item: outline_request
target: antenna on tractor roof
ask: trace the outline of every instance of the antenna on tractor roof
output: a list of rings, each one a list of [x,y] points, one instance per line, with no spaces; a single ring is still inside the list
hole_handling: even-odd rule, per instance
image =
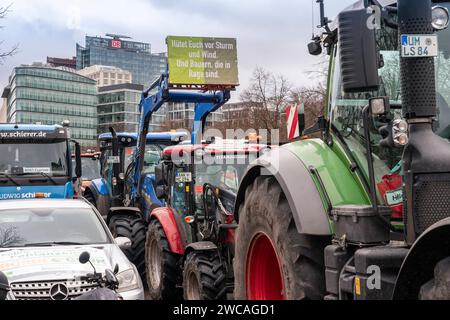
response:
[[[325,32],[331,32],[331,31],[328,26],[329,22],[330,22],[328,18],[328,17],[325,16],[324,0],[316,0],[316,3],[319,3],[320,11],[320,26],[319,24],[318,28],[323,28],[327,31]]]

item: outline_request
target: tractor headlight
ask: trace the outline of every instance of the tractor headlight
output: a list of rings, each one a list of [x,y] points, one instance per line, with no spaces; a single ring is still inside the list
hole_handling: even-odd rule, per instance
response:
[[[432,25],[435,30],[442,30],[447,28],[449,24],[450,17],[448,9],[444,7],[440,6],[434,6],[432,9]]]
[[[132,268],[119,273],[116,276],[119,282],[119,287],[117,291],[119,293],[136,289],[138,289],[140,286],[138,279],[139,276],[136,269]]]
[[[409,143],[409,139],[408,135],[409,127],[408,123],[404,120],[402,119],[398,119],[393,121],[393,138],[395,145],[400,146],[404,146],[408,144]]]

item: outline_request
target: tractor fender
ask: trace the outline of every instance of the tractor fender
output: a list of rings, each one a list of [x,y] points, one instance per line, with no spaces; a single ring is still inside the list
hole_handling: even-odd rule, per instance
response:
[[[235,216],[238,221],[238,213],[239,207],[245,200],[245,195],[247,187],[259,176],[273,176],[279,183],[289,203],[298,232],[303,234],[314,235],[327,236],[331,235],[331,231],[329,219],[320,195],[315,183],[309,172],[304,164],[295,154],[284,148],[278,148],[265,154],[251,164],[244,175],[240,185],[236,201],[235,210]]]
[[[180,232],[179,223],[176,218],[176,216],[171,208],[165,207],[161,207],[155,209],[151,212],[150,221],[155,220],[159,221],[162,226],[167,238],[171,252],[176,254],[183,255],[185,251],[185,240],[186,238],[184,234]]]
[[[450,256],[450,218],[446,218],[433,225],[422,234],[416,241],[411,248],[401,267],[396,283],[393,295],[393,300],[417,300],[419,295],[420,289],[422,285],[433,278],[435,265],[440,261]]]
[[[89,193],[93,196],[97,210],[99,211],[101,215],[106,217],[108,214],[110,206],[110,197],[108,188],[104,179],[96,179],[91,182],[90,186],[86,187],[85,192],[84,190],[84,195]]]
[[[202,242],[197,242],[189,244],[186,248],[185,251],[185,256],[187,256],[190,252],[195,251],[217,251],[218,249],[217,245],[212,242],[208,241],[200,241]]]
[[[141,212],[139,208],[131,207],[111,207],[109,210],[107,217],[106,222],[109,226],[110,220],[113,216],[122,215],[127,215],[136,216],[136,218],[142,218],[142,216]]]

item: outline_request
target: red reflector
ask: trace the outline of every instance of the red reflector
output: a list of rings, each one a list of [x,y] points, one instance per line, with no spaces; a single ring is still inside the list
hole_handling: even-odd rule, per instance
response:
[[[199,185],[200,186],[195,186],[195,193],[203,193],[203,186]]]

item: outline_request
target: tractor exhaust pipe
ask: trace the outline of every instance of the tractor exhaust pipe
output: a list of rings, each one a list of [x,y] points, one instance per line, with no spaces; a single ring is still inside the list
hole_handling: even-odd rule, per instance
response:
[[[405,149],[403,160],[404,184],[404,216],[406,227],[407,244],[413,244],[419,235],[435,223],[450,216],[450,143],[436,135],[432,129],[432,123],[436,114],[436,90],[434,57],[401,57],[400,69],[401,73],[401,84],[403,108],[403,115],[409,124],[409,142]],[[431,14],[431,0],[398,0],[399,35],[434,35]]]

